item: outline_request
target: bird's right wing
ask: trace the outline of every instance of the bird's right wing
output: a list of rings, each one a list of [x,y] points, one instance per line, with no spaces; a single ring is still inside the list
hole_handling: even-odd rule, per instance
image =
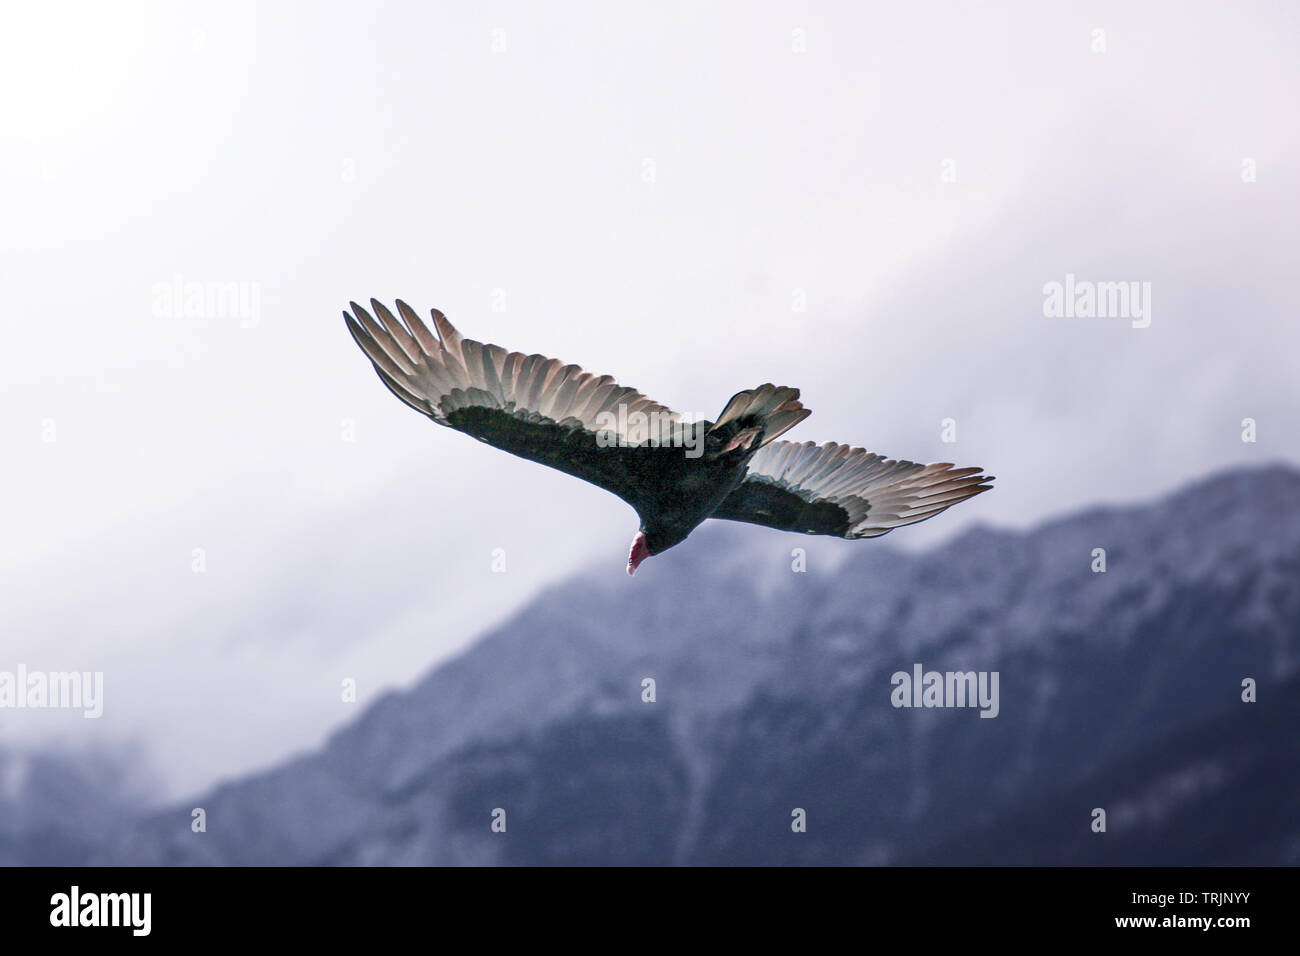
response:
[[[749,462],[746,478],[728,496],[710,517],[764,525],[781,530],[855,538],[879,536],[897,527],[920,522],[963,500],[990,489],[992,477],[981,475],[978,467],[955,469],[949,463],[927,464],[889,460],[861,449],[835,443],[821,444],[777,441],[763,447]]]
[[[398,300],[399,319],[381,303],[371,300],[377,319],[354,302],[344,316],[351,334],[372,362],[381,379],[400,400],[436,421],[515,455],[544,464],[602,487],[637,507],[644,501],[648,484],[668,454],[681,458],[681,447],[663,446],[665,433],[694,426],[681,423],[679,415],[608,376],[596,376],[555,359],[506,351],[500,347],[463,338],[439,310],[431,313],[439,338],[435,338],[411,307]],[[652,426],[659,429],[653,448],[649,440]]]

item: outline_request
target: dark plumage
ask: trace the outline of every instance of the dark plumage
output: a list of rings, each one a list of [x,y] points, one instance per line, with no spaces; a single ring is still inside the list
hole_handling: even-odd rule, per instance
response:
[[[399,399],[434,420],[515,455],[552,467],[613,492],[636,510],[642,522],[629,556],[628,573],[633,573],[644,558],[671,548],[709,517],[743,521],[788,531],[852,538],[871,537],[926,519],[991,487],[979,468],[889,460],[848,445],[800,443],[774,440],[810,414],[800,403],[797,389],[766,384],[734,394],[715,422],[683,422],[678,414],[615,381],[536,354],[527,356],[463,338],[438,310],[431,311],[437,338],[404,302],[396,302],[401,319],[372,298],[373,316],[354,302],[344,317],[354,338],[369,357],[382,380]]]

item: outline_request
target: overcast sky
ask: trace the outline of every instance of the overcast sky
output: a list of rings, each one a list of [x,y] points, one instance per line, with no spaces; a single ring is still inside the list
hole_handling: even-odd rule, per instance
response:
[[[469,336],[578,363],[684,412],[714,415],[734,391],[768,381],[799,386],[814,415],[787,437],[855,443],[890,456],[980,465],[998,478],[994,492],[885,541],[924,547],[975,522],[1020,527],[1094,503],[1144,500],[1234,463],[1300,459],[1295,310],[1300,9],[1293,4],[557,3],[540,4],[10,4],[0,36],[0,265],[4,278],[0,668],[103,669],[108,700],[100,722],[52,713],[5,715],[0,741],[139,747],[169,793],[181,793],[313,744],[356,711],[338,703],[340,678],[359,679],[363,704],[386,686],[405,684],[549,582],[595,561],[620,576],[637,517],[613,496],[439,428],[393,399],[345,331],[340,310],[372,296],[441,309]],[[1149,283],[1149,326],[1121,317],[1046,317],[1045,284],[1087,281]],[[248,309],[189,312],[170,289],[238,284]],[[507,550],[507,574],[489,570],[496,547]],[[1242,442],[1242,419],[1256,419],[1258,441]]]

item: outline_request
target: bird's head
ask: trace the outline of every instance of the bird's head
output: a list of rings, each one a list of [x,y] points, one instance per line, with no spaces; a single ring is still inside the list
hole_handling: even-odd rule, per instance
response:
[[[633,575],[643,560],[655,552],[650,549],[645,531],[640,529],[633,540],[628,558],[627,571],[629,575]]]
[[[692,526],[660,521],[642,525],[632,543],[629,555],[627,570],[629,575],[634,574],[638,567],[645,558],[662,553],[685,539],[690,533]]]

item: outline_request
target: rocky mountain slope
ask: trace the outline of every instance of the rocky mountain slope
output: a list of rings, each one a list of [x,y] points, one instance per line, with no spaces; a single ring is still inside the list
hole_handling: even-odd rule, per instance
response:
[[[553,589],[409,691],[388,695],[316,752],[115,830],[84,858],[122,864],[486,864],[1293,863],[1300,859],[1295,704],[1300,655],[1300,471],[1279,466],[1220,474],[1152,505],[1088,510],[1023,534],[977,529],[930,553],[903,554],[881,541],[810,550],[806,572],[791,570],[794,537],[715,522],[629,579],[603,568]],[[891,674],[924,670],[998,672],[1000,712],[990,720],[970,708],[895,708]],[[1092,810],[1108,809],[1108,832],[1091,832]],[[206,809],[207,832],[190,831],[193,806]],[[1256,682],[1258,702],[1241,700],[1246,677]],[[1096,548],[1105,548],[1106,572],[1094,572]],[[796,809],[806,815],[806,833],[791,829]]]

